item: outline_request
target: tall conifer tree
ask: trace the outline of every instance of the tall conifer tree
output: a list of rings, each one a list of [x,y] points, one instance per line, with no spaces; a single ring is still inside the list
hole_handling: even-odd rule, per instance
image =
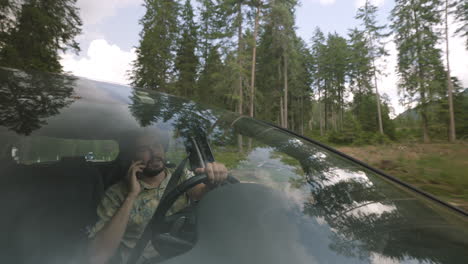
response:
[[[366,0],[364,6],[358,9],[358,12],[356,18],[362,20],[362,24],[363,24],[370,56],[374,81],[376,99],[379,130],[380,134],[384,134],[382,118],[381,103],[379,90],[378,85],[377,77],[380,72],[380,70],[376,64],[376,60],[383,57],[388,55],[383,42],[384,38],[388,37],[388,34],[383,33],[383,30],[387,27],[377,25],[376,15],[378,10],[377,6],[373,5],[370,0]]]
[[[176,88],[176,93],[185,97],[192,97],[195,92],[195,88],[198,64],[198,57],[196,56],[197,38],[197,27],[194,21],[194,15],[192,6],[190,0],[186,0],[182,13],[181,18],[182,23],[181,28],[181,35],[178,42],[177,55],[175,62],[175,68],[177,73]]]
[[[146,12],[140,22],[143,28],[140,34],[140,41],[136,51],[137,57],[133,64],[133,70],[131,74],[132,85],[138,87],[158,90],[167,92],[173,77],[174,57],[176,49],[176,44],[178,32],[178,15],[179,6],[176,0],[145,0],[144,5],[146,8]]]
[[[74,39],[81,31],[82,22],[79,16],[79,11],[76,5],[76,0],[47,1],[30,0],[21,2],[11,1],[7,1],[7,5],[1,4],[1,33],[2,41],[0,41],[0,65],[15,68],[29,70],[39,70],[49,72],[62,72],[62,67],[59,62],[59,52],[64,52],[69,49],[77,52],[80,50],[78,44]]]
[[[437,8],[440,6],[439,0],[396,0],[396,4],[392,12],[392,26],[395,36],[395,41],[398,51],[398,60],[399,84],[400,90],[409,102],[417,104],[420,115],[424,142],[430,142],[429,125],[430,119],[428,106],[433,99],[444,90],[444,76],[444,70],[441,59],[441,51],[437,46],[440,36],[436,33],[435,29],[441,22],[441,18]]]
[[[456,3],[456,12],[455,10],[456,19],[459,23],[460,24],[456,31],[457,34],[464,37],[466,42],[466,49],[468,49],[468,1],[466,0],[458,0]]]

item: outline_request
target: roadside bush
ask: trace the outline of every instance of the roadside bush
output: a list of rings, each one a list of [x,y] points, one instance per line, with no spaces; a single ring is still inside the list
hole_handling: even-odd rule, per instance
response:
[[[392,141],[387,135],[383,135],[379,133],[376,133],[372,136],[371,141],[371,145],[387,145],[392,143]]]
[[[356,138],[355,134],[352,132],[348,131],[336,132],[338,131],[333,131],[328,134],[328,142],[335,144],[344,145],[349,145],[353,143]]]
[[[358,146],[368,145],[372,144],[371,142],[373,137],[373,133],[369,132],[361,131],[353,142],[353,145]]]
[[[382,145],[391,144],[392,140],[386,135],[382,135],[378,132],[366,132],[362,131],[355,133],[345,132],[347,131],[339,132],[334,132],[336,131],[328,133],[328,142],[333,144],[342,145],[352,145],[356,146],[373,145]]]

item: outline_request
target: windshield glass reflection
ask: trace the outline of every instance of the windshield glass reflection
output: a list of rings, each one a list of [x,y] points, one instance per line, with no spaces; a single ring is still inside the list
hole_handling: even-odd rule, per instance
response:
[[[73,87],[75,78],[63,75],[47,75],[36,73],[27,73],[16,70],[6,70],[0,69],[0,126],[5,126],[19,134],[27,135],[47,124],[46,119],[59,113],[61,109],[70,105],[76,98],[73,97]]]
[[[38,130],[37,134],[61,138],[92,139],[115,139],[123,149],[127,133],[157,128],[166,133],[165,140],[174,140],[186,148],[191,137],[205,138],[209,143],[215,160],[226,165],[233,175],[243,183],[254,183],[281,192],[286,198],[279,206],[288,213],[283,222],[274,222],[275,215],[264,214],[262,227],[282,230],[287,233],[277,245],[287,244],[289,249],[310,262],[327,263],[456,263],[467,258],[468,238],[468,223],[450,211],[372,171],[314,143],[262,122],[217,109],[208,109],[198,104],[168,95],[135,89],[131,91],[117,86],[118,93],[110,99],[106,95],[112,91],[110,86],[104,88],[96,97],[92,97],[92,85],[101,87],[101,83],[79,80],[79,95],[71,88],[74,80],[63,77],[52,78],[48,75],[43,78],[26,75],[19,72],[11,72],[1,77],[11,81],[1,83],[0,92],[1,108],[0,116],[1,126],[18,134],[27,135]],[[241,134],[244,138],[243,151],[239,150],[237,138]],[[187,154],[182,150],[178,150],[176,160],[180,160]],[[256,202],[256,193],[251,193],[246,198]],[[3,137],[2,142],[12,143],[9,138]],[[264,247],[273,246],[266,240]],[[31,95],[23,97],[21,91]]]
[[[396,263],[450,263],[457,254],[447,254],[447,249],[439,247],[428,253],[423,248],[433,248],[442,235],[452,250],[462,250],[464,245],[468,245],[466,233],[466,223],[460,223],[449,214],[436,205],[374,173],[340,156],[309,142],[257,121],[217,110],[207,110],[194,103],[175,100],[171,97],[162,96],[156,97],[151,94],[134,93],[131,111],[143,126],[162,121],[171,124],[176,134],[185,138],[199,132],[207,133],[217,161],[222,162],[230,168],[233,175],[244,183],[258,183],[279,190],[286,195],[296,216],[298,238],[290,242],[306,249],[306,253],[321,262],[351,263],[389,261]],[[252,141],[251,146],[241,153],[237,147],[237,136],[240,134]],[[463,228],[464,232],[455,232],[454,223]]]

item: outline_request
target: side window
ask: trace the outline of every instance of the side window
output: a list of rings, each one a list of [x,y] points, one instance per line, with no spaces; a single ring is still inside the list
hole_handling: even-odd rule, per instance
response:
[[[166,158],[169,163],[173,166],[177,166],[187,155],[183,139],[181,138],[170,138],[166,153]]]
[[[119,152],[118,142],[111,140],[94,140],[68,139],[48,137],[27,137],[15,143],[11,149],[12,158],[19,163],[27,164],[58,161],[64,157],[85,157],[86,161],[97,162],[103,162],[115,160]]]

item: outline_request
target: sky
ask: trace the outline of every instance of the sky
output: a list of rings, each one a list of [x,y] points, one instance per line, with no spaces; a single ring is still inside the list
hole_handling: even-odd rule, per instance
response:
[[[138,22],[144,14],[143,0],[78,0],[77,4],[80,10],[83,23],[82,34],[77,37],[82,51],[77,54],[70,52],[61,55],[61,63],[65,70],[75,75],[101,81],[123,84],[129,84],[128,73],[131,68],[132,61],[136,58],[135,48],[138,44],[141,27]],[[358,7],[363,4],[366,0],[300,0],[300,5],[296,11],[296,20],[297,34],[309,43],[315,28],[320,27],[325,33],[336,32],[343,36],[347,35],[349,29],[359,26],[359,22],[354,18]],[[379,78],[378,84],[380,92],[388,95],[396,115],[406,110],[399,102],[397,83],[398,79],[395,69],[397,64],[397,52],[394,44],[390,41],[387,46],[390,54],[387,58],[380,60],[379,64],[384,67],[384,73]],[[450,41],[452,74],[462,80],[464,87],[468,87],[468,52],[465,48],[464,40],[458,37],[451,37]],[[391,9],[394,5],[394,0],[372,0],[372,2],[380,8],[378,17],[381,23],[388,23]]]

